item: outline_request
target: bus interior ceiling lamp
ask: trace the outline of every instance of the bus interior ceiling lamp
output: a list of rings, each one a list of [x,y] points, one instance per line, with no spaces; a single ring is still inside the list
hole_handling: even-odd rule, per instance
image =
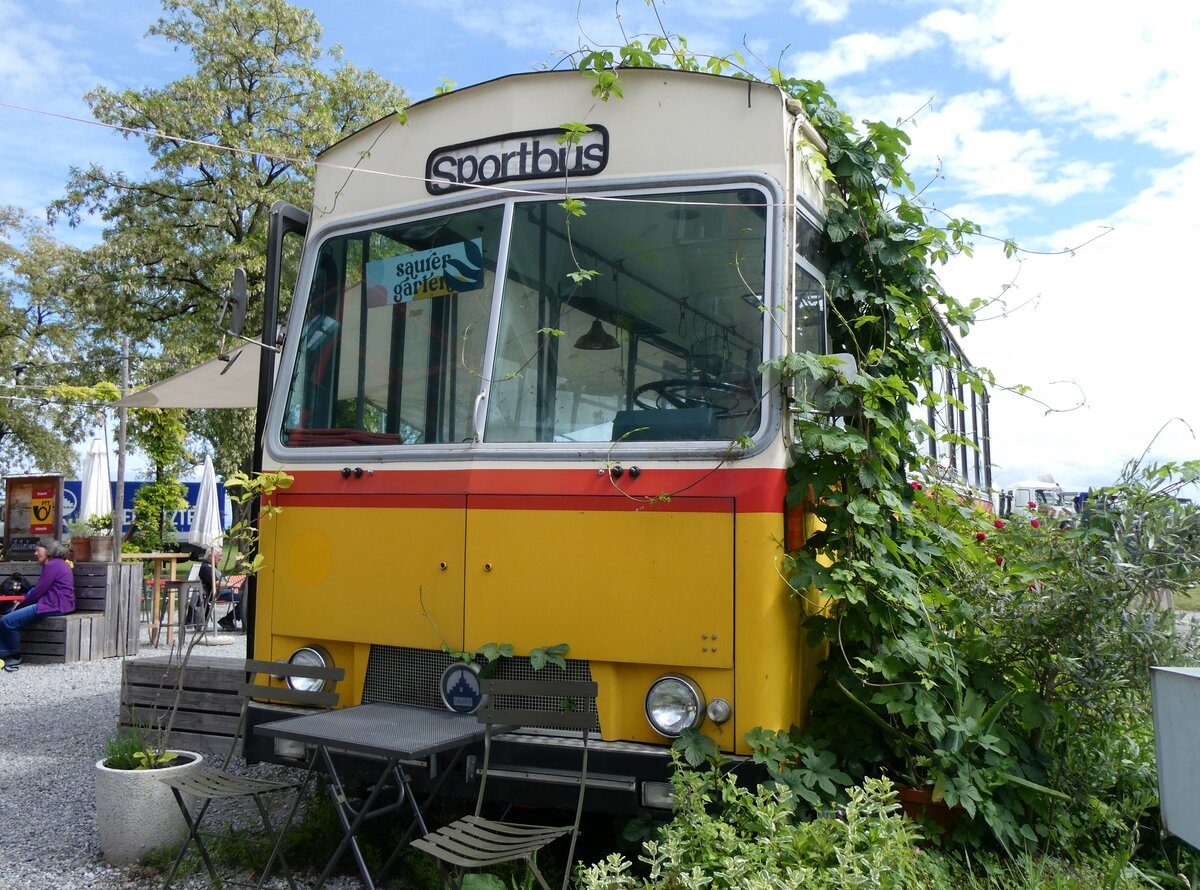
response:
[[[596,318],[587,332],[576,340],[575,347],[579,349],[590,350],[611,350],[619,347],[619,343],[615,337],[604,330],[600,319]]]

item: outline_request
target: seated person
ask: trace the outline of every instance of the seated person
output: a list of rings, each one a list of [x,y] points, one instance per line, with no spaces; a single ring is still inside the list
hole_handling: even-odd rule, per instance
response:
[[[221,561],[223,553],[219,545],[213,545],[206,554],[199,570],[199,579],[203,588],[204,600],[207,605],[216,602],[215,594],[219,588],[218,584],[222,579],[221,571],[216,567]],[[220,627],[227,630],[232,630],[236,628],[235,622],[242,622],[242,608],[240,595],[236,588],[231,588],[233,592],[233,608],[217,622]]]
[[[72,568],[66,560],[69,547],[52,538],[42,538],[35,549],[36,560],[42,565],[42,573],[37,582],[12,611],[0,618],[0,667],[13,670],[21,663],[20,648],[20,630],[48,616],[67,614],[75,610],[74,578]]]

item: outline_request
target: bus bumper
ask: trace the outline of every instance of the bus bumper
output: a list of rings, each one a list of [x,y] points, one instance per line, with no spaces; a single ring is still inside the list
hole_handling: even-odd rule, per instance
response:
[[[583,742],[579,736],[527,729],[495,736],[488,785],[488,797],[514,805],[544,808],[573,808]],[[669,745],[589,740],[589,766],[585,807],[590,813],[635,814],[649,810],[666,815],[670,810],[672,764]],[[405,771],[417,793],[426,792],[440,781],[439,795],[465,800],[477,798],[483,759],[482,742],[463,748],[458,757],[448,752],[423,761],[404,762]],[[248,763],[265,762],[297,766],[305,764],[312,751],[299,743],[275,740],[252,731],[256,725],[290,716],[293,712],[274,706],[250,703],[244,756]],[[340,774],[370,781],[378,771],[368,760],[336,754]],[[744,756],[724,755],[726,761],[745,781],[761,781],[760,768]]]

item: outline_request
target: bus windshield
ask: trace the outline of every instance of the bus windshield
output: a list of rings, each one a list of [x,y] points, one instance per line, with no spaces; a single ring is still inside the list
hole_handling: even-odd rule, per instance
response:
[[[586,200],[583,216],[567,216],[559,200],[511,202],[508,238],[503,240],[504,206],[476,209],[330,238],[319,248],[281,438],[289,446],[485,443],[727,440],[758,431],[763,415],[761,372],[769,307],[782,302],[766,295],[768,197],[758,189],[743,187]],[[494,298],[500,301],[494,346],[488,340]],[[487,410],[475,414],[476,399],[483,394]]]

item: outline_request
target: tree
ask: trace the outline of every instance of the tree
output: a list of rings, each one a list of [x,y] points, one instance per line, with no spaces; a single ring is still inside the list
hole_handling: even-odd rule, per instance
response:
[[[73,288],[81,296],[87,293],[74,278],[80,251],[56,242],[16,208],[0,206],[0,475],[35,470],[70,473],[76,461],[71,445],[82,439],[106,399],[116,392],[110,384],[107,394],[94,388],[115,356],[96,343],[86,311],[79,311],[62,296]]]
[[[147,32],[191,54],[196,72],[159,88],[117,91],[100,86],[85,96],[96,119],[142,138],[153,161],[149,175],[141,180],[96,166],[72,170],[65,197],[52,204],[49,217],[76,225],[86,213],[98,214],[106,224],[102,242],[81,257],[80,267],[97,295],[98,319],[107,330],[131,335],[136,342],[153,341],[177,369],[216,351],[215,323],[235,267],[246,268],[252,303],[261,294],[265,263],[265,233],[270,205],[278,199],[308,205],[314,154],[349,132],[404,106],[404,92],[377,75],[342,62],[340,48],[320,49],[321,29],[312,13],[281,0],[163,0],[164,15]],[[210,440],[219,462],[245,463],[250,453],[252,426],[237,421],[190,427]],[[260,323],[251,311],[249,329]]]
[[[143,409],[134,413],[130,428],[131,440],[145,452],[151,463],[153,482],[140,488],[134,500],[131,544],[136,552],[158,552],[175,542],[174,512],[187,506],[184,486],[178,480],[179,474],[192,462],[184,445],[185,431],[181,411],[173,409]]]

